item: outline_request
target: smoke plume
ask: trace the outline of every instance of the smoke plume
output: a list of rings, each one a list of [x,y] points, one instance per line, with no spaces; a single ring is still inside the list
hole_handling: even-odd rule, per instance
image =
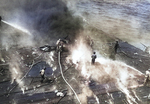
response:
[[[130,66],[129,66],[122,62],[114,61],[102,57],[98,57],[96,60],[95,65],[91,64],[91,51],[89,47],[82,41],[84,40],[76,40],[78,41],[74,48],[72,50],[72,56],[71,54],[72,62],[76,65],[76,69],[79,70],[83,77],[88,80],[88,81],[93,80],[100,84],[114,83],[117,88],[125,94],[126,94],[128,102],[131,103],[137,103],[134,97],[137,95],[131,95],[130,92],[129,88],[135,88],[143,84],[145,76],[141,72]],[[107,88],[106,88],[107,90],[111,89],[112,86],[111,85]],[[140,82],[139,80],[143,80]]]
[[[24,83],[21,79],[23,75],[23,73],[21,69],[23,68],[23,64],[21,60],[20,55],[16,52],[12,52],[10,56],[9,67],[10,73],[11,71],[11,81],[12,79],[11,83],[18,83],[19,86],[23,92],[24,94]]]
[[[74,39],[75,35],[82,29],[82,25],[80,19],[72,15],[72,12],[69,10],[64,2],[60,0],[31,0],[33,1],[27,0],[21,0],[23,1],[17,0],[1,0],[0,3],[0,13],[3,19],[8,22],[12,24],[14,24],[23,27],[29,31],[32,35],[32,41],[34,40],[36,43],[41,44],[54,44],[54,40],[55,41],[59,38],[63,38],[67,36],[69,36],[69,38]],[[27,40],[28,40],[28,38],[24,38]]]

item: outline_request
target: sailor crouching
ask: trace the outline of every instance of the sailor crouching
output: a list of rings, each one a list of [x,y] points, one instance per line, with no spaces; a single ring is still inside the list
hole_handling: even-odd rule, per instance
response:
[[[41,70],[40,71],[41,78],[41,82],[42,84],[45,78],[45,72],[46,68],[45,67]]]
[[[150,79],[150,70],[149,68],[146,72],[146,76],[149,81]]]
[[[56,43],[57,46],[56,51],[58,52],[62,52],[63,48],[63,42],[60,38]]]
[[[150,79],[150,69],[149,69],[145,72],[146,76],[145,80],[144,85],[146,85]]]

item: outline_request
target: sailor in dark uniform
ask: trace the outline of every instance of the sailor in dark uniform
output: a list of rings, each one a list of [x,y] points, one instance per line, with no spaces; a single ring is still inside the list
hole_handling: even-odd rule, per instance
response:
[[[114,47],[115,54],[116,54],[118,49],[121,51],[119,44],[119,42],[117,40]]]
[[[93,55],[91,56],[92,60],[92,64],[96,63],[95,62],[96,57],[97,59],[96,52],[93,52]]]

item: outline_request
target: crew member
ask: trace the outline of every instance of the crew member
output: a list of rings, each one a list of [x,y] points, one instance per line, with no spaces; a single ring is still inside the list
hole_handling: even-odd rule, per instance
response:
[[[62,52],[63,46],[63,42],[60,38],[56,43],[57,47],[57,52]]]
[[[118,49],[120,49],[119,42],[117,41],[116,41],[114,49],[115,49],[115,54],[116,54]],[[121,51],[122,50],[120,50],[120,51]]]
[[[44,67],[41,71],[40,69],[41,80],[42,84],[45,78],[45,73],[46,67]]]
[[[92,64],[96,63],[95,62],[96,57],[97,59],[96,52],[93,52],[93,55],[91,56],[92,60]]]
[[[150,69],[149,69],[145,72],[146,74],[146,83],[149,79],[150,81]]]

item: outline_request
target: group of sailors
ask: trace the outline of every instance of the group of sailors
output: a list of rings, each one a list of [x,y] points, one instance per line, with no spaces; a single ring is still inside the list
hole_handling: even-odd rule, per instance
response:
[[[57,46],[56,49],[57,52],[62,52],[64,47],[64,46],[67,42],[61,39],[59,39],[56,43]],[[114,46],[114,53],[117,54],[118,50],[118,48],[121,52],[121,48],[118,41],[117,40]],[[94,65],[95,63],[95,61],[97,57],[96,52],[93,52],[92,56],[91,54],[91,64]],[[46,68],[45,67],[40,71],[41,79],[42,79],[41,81],[42,83],[45,78],[45,72]],[[149,79],[150,81],[150,70],[147,70],[146,73],[146,81],[145,81],[146,83]]]
[[[121,49],[118,41],[116,41],[114,48],[114,53],[117,54],[119,48],[120,52],[121,50]],[[95,62],[96,57],[97,58],[96,52],[93,52],[92,57],[91,55],[92,60],[91,58],[91,63],[94,64]]]
[[[56,52],[62,52],[64,47],[66,46],[64,45],[68,43],[68,41],[64,39],[63,39],[58,39],[56,43]],[[40,72],[41,79],[41,83],[44,83],[42,82],[46,79],[45,76],[46,67],[45,67],[41,69]]]
[[[65,44],[68,43],[67,41],[62,39],[58,39],[56,43],[56,52],[62,52],[64,47],[65,47]],[[93,52],[92,56],[91,54],[91,64],[94,65],[95,63],[95,61],[97,57],[96,52]],[[41,78],[41,82],[43,82],[45,78],[45,72],[46,68],[44,67],[40,72]],[[120,47],[118,41],[116,41],[114,48],[115,55],[117,53],[118,47],[120,50]]]

